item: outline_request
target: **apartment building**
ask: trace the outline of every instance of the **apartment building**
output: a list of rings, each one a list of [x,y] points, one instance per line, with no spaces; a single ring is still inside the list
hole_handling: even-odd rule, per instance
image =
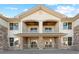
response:
[[[13,18],[8,18],[2,15],[0,15],[0,25],[1,23],[0,28],[0,48],[3,49],[12,49],[14,50],[23,49],[21,50],[26,49],[66,49],[74,47],[77,49],[79,49],[78,46],[79,48],[79,38],[78,40],[79,36],[78,37],[79,33],[79,15],[77,15],[71,18],[72,17],[68,17],[53,10],[48,9],[46,6],[40,5],[35,6],[37,7],[32,8],[27,11],[22,13],[23,14],[20,14]]]

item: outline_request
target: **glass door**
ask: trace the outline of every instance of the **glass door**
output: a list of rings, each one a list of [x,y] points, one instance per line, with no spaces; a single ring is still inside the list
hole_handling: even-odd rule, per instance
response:
[[[33,41],[31,43],[31,48],[37,48],[37,42]]]

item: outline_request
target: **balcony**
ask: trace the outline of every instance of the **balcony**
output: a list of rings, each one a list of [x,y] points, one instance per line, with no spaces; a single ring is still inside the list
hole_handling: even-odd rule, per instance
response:
[[[56,30],[56,26],[58,26],[56,21],[44,21],[43,24],[43,33],[53,33],[58,32]]]
[[[59,33],[59,23],[58,22],[50,21],[39,22],[33,21],[25,21],[27,22],[23,22],[22,25],[22,32],[20,33],[15,34],[15,35],[25,37],[36,37],[40,36],[47,37],[55,37],[67,35],[64,33]]]
[[[58,24],[57,26],[57,22],[51,21],[46,21],[39,23],[41,22],[31,21],[26,21],[28,22],[23,22],[23,26],[22,31],[24,33],[54,33],[58,31],[57,28]]]
[[[28,31],[25,33],[40,33],[39,30],[39,28],[37,28],[31,27],[33,28],[28,28]],[[54,31],[55,33],[54,28],[43,28],[42,34],[43,33],[54,33]]]

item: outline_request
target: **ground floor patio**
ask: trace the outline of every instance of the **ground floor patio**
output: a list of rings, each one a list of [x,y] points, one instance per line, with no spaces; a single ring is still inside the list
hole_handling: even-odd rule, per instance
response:
[[[67,34],[61,33],[21,33],[16,35],[18,36],[16,37],[19,37],[19,42],[20,40],[19,44],[19,48],[22,49],[40,49],[38,50],[43,49],[51,49],[49,48],[54,49],[62,49],[66,47],[64,46],[63,45],[63,36]]]
[[[23,37],[23,39],[22,46],[23,44],[22,48],[27,49],[27,48],[36,49],[41,49],[54,48],[61,48],[61,43],[62,45],[61,40],[59,37]]]

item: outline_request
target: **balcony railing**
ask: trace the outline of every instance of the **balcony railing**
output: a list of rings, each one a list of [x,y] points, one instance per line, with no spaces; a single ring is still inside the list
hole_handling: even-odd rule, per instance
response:
[[[40,31],[38,30],[27,30],[29,31],[24,31],[24,33],[40,33]],[[42,30],[42,33],[54,33],[56,31],[52,30]]]
[[[27,31],[30,33],[38,33],[38,30],[29,30],[31,31]]]
[[[49,30],[43,30],[44,33],[53,33],[55,31]]]
[[[21,32],[26,33],[41,33],[39,32],[46,33],[55,33],[56,32],[55,28],[51,28],[49,27],[41,29],[41,32],[40,29],[35,27],[36,28],[31,28],[23,29],[23,31]],[[58,32],[58,31],[57,30],[57,32]]]

